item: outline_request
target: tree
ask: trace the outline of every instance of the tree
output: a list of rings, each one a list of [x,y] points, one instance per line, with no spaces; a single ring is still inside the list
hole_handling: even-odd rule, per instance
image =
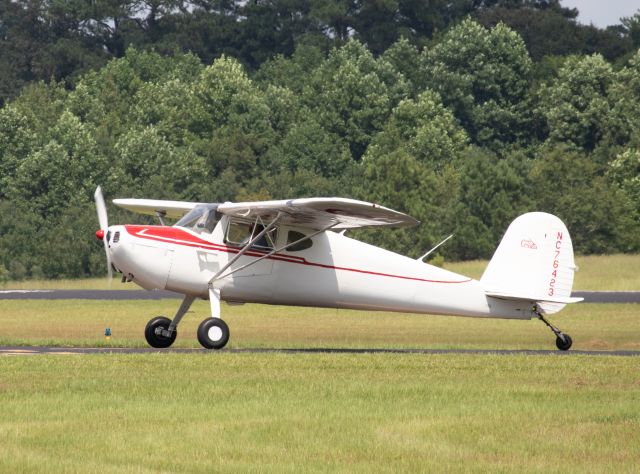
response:
[[[418,161],[431,169],[437,169],[452,161],[466,146],[468,139],[467,135],[456,122],[452,113],[443,106],[438,95],[428,90],[419,95],[418,100],[404,99],[393,111],[383,130],[376,135],[363,160],[365,166],[379,166],[376,162],[381,156],[388,155],[399,149],[403,149]]]
[[[131,130],[119,139],[115,147],[115,159],[109,164],[121,173],[117,179],[118,188],[142,195],[153,195],[159,198],[170,198],[187,194],[189,187],[207,175],[204,159],[194,153],[187,147],[177,147],[168,142],[154,126],[148,126]]]
[[[459,259],[490,258],[512,220],[522,213],[535,209],[532,202],[530,185],[528,181],[529,170],[531,165],[528,157],[522,152],[512,153],[504,159],[499,159],[493,154],[475,147],[471,147],[464,153],[460,154],[455,163],[460,182],[456,206],[448,216],[457,235],[448,246],[448,251]]]
[[[457,195],[454,191],[457,182],[454,170],[450,165],[456,155],[466,147],[467,139],[466,134],[457,124],[451,112],[444,108],[436,94],[426,90],[416,101],[405,99],[395,108],[388,122],[369,147],[361,163],[363,178],[356,191],[360,197],[406,212],[422,221],[420,229],[381,233],[379,237],[373,237],[373,241],[404,253],[417,253],[437,243],[436,239],[443,237],[439,221],[445,221],[444,210],[450,207],[450,200]]]
[[[617,184],[630,200],[635,210],[635,217],[636,221],[640,221],[640,149],[636,148],[632,148],[626,150],[620,154],[611,162],[607,175],[613,182]]]
[[[376,60],[368,50],[358,41],[350,40],[346,45],[331,52],[328,58],[320,67],[316,69],[303,93],[303,102],[316,115],[321,126],[330,132],[344,139],[348,144],[354,159],[359,160],[375,133],[381,129],[391,110],[401,99],[407,96],[408,88],[405,80],[386,60]]]
[[[7,191],[11,186],[11,182],[15,178],[17,169],[21,162],[29,153],[36,139],[34,132],[29,129],[27,118],[15,107],[11,106],[6,106],[0,110],[0,150],[2,150],[2,154],[0,154],[0,199],[7,198]]]
[[[459,25],[449,30],[433,48],[424,50],[424,62],[425,86],[438,92],[446,106],[452,109],[474,143],[496,148],[525,138],[528,120],[528,105],[527,100],[531,62],[522,39],[513,31],[501,24],[489,30],[471,20],[465,20]]]
[[[609,144],[616,145],[625,145],[637,135],[640,121],[640,50],[638,50],[625,67],[614,73],[612,81],[608,90],[608,100],[610,104],[610,113],[603,134]]]
[[[628,53],[632,48],[632,44],[624,29],[617,25],[601,29],[592,25],[582,25],[576,21],[578,10],[565,8],[557,1],[530,2],[526,1],[500,2],[486,8],[478,8],[473,15],[476,20],[488,27],[503,23],[519,33],[523,39],[533,60],[537,62],[548,55],[599,54],[612,61]]]
[[[336,179],[342,175],[352,162],[350,151],[346,143],[342,140],[324,129],[309,113],[307,118],[298,123],[291,124],[287,133],[280,142],[271,149],[269,154],[273,156],[273,161],[281,164],[282,168],[286,169],[294,173],[300,170],[307,170],[324,177]]]
[[[422,61],[418,48],[409,42],[410,41],[403,37],[394,43],[383,53],[382,58],[394,67],[396,71],[403,75],[408,82],[413,96],[417,95],[417,87],[423,83],[422,75],[423,75],[421,66]]]
[[[92,131],[75,116],[68,111],[63,113],[51,131],[49,140],[42,148],[34,150],[19,163],[12,183],[8,186],[7,195],[10,200],[27,202],[43,216],[56,216],[64,208],[80,205],[90,199],[96,183],[106,180],[108,162],[98,151]]]
[[[571,232],[575,251],[583,254],[622,252],[631,252],[640,250],[640,227],[630,200],[616,187],[610,186],[606,177],[601,174],[598,164],[582,151],[567,146],[559,146],[552,149],[543,148],[540,155],[534,162],[529,176],[536,210],[553,213],[563,220]]]
[[[287,58],[282,55],[277,55],[263,63],[260,68],[253,77],[258,83],[269,84],[282,87],[286,87],[297,94],[301,94],[313,72],[324,62],[326,54],[317,46],[302,43],[297,45],[294,53],[291,57]]]
[[[418,228],[391,230],[380,230],[360,232],[355,234],[360,238],[400,253],[417,257],[440,241],[447,234],[442,230],[443,224],[447,223],[446,212],[457,195],[458,178],[452,167],[446,165],[441,171],[435,171],[412,155],[405,149],[399,149],[387,154],[382,154],[371,160],[365,159],[361,165],[362,178],[353,191],[358,198],[377,203],[406,213],[422,221]]]
[[[624,29],[625,34],[629,37],[632,43],[634,48],[640,48],[640,10],[638,10],[633,16],[629,17],[625,17],[621,18],[621,23]]]
[[[552,144],[568,143],[577,148],[592,151],[604,137],[611,109],[609,95],[614,76],[611,66],[599,55],[584,57],[573,57],[568,59],[561,68],[557,78],[548,86],[543,86],[539,92],[539,107],[548,124],[549,132],[548,141]]]

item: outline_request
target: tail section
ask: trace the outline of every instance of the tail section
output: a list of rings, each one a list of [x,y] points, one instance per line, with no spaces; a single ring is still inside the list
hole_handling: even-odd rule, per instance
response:
[[[532,212],[520,216],[511,223],[480,280],[484,287],[487,295],[499,298],[531,301],[537,303],[540,310],[547,314],[552,314],[561,310],[566,304],[581,301],[581,298],[571,298],[575,268],[572,243],[568,230],[562,221],[554,215],[540,212]]]

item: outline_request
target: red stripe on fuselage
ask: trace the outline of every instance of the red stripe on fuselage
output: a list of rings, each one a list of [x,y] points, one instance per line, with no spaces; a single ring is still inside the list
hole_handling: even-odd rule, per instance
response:
[[[231,253],[238,253],[240,248],[223,245],[204,240],[182,229],[176,227],[160,226],[146,226],[124,225],[126,231],[133,236],[140,238],[166,243],[215,251]],[[433,280],[407,276],[390,274],[372,271],[311,262],[302,257],[279,254],[275,254],[266,258],[268,259],[328,269],[347,271],[379,276],[433,283],[455,284],[468,282],[472,280],[470,279],[455,281]],[[244,255],[258,257],[264,256],[268,252],[252,249],[244,253]]]

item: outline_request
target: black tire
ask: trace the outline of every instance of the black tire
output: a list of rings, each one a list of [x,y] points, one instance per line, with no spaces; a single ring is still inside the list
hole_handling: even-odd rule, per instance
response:
[[[222,349],[227,343],[230,336],[230,332],[227,324],[221,318],[207,318],[198,326],[197,335],[198,340],[203,347],[207,349]]]
[[[156,329],[168,329],[171,323],[171,320],[163,316],[159,316],[150,320],[145,327],[145,338],[150,346],[156,348],[166,348],[171,346],[177,337],[177,331],[174,330],[170,338],[156,333]]]
[[[566,351],[569,350],[572,345],[572,340],[570,336],[566,334],[563,334],[565,339],[564,342],[561,337],[557,337],[556,340],[556,345],[558,349],[562,351]]]

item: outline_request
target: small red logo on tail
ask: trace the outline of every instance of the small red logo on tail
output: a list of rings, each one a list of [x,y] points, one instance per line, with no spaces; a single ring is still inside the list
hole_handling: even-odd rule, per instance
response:
[[[523,239],[521,242],[521,247],[530,249],[537,250],[537,245],[532,240],[528,239]]]

